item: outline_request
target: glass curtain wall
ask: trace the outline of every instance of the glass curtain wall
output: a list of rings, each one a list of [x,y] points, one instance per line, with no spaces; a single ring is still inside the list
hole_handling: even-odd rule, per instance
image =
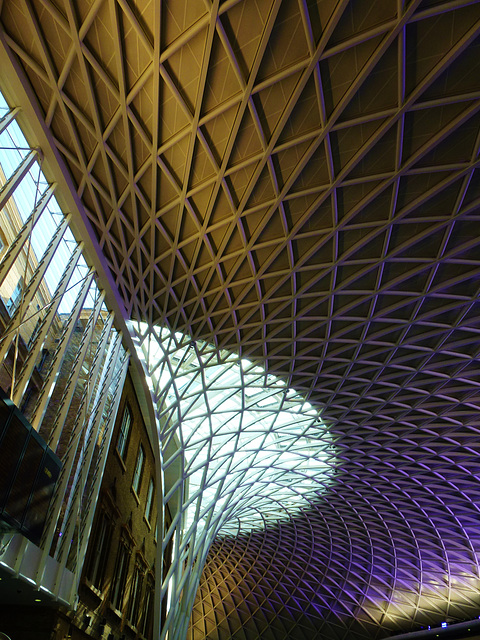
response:
[[[104,304],[104,294],[97,284],[96,274],[82,256],[82,244],[77,243],[68,225],[70,215],[61,210],[55,197],[55,185],[48,183],[42,171],[42,152],[29,147],[16,121],[19,110],[10,108],[0,94],[0,390],[12,400],[61,460],[62,466],[34,567],[26,561],[25,549],[32,544],[20,536],[5,534],[3,544],[8,543],[0,562],[7,566],[14,561],[17,572],[67,603],[74,601],[106,458],[129,357],[122,344],[122,335],[113,327],[113,315]]]

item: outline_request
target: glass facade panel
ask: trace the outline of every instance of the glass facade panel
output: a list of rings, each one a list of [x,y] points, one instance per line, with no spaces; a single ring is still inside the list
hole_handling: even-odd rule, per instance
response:
[[[105,295],[98,286],[95,272],[86,262],[55,196],[55,185],[48,182],[43,173],[43,157],[40,150],[31,150],[15,118],[0,93],[0,117],[7,115],[6,124],[0,136],[0,222],[2,251],[0,257],[0,388],[21,410],[32,426],[61,460],[62,472],[54,491],[40,545],[46,552],[36,568],[35,581],[41,585],[49,554],[74,576],[70,591],[61,595],[64,601],[74,600],[90,533],[128,361],[128,354],[122,345],[122,335],[113,327],[113,316],[104,303]],[[100,557],[91,560],[87,573],[94,586],[101,588],[105,554],[109,541],[108,518],[103,515],[94,534],[97,538]],[[54,584],[49,582],[49,589],[64,589],[61,578]]]

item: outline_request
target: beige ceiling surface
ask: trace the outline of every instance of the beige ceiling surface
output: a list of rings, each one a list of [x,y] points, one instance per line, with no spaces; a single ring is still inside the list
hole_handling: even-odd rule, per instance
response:
[[[289,377],[295,387],[328,389],[329,398],[352,377],[369,375],[379,362],[392,366],[391,378],[396,381],[395,360],[417,370],[418,353],[411,350],[420,342],[435,348],[461,297],[470,298],[459,283],[474,275],[476,182],[480,96],[477,65],[480,6],[466,2],[340,2],[284,1],[171,2],[15,0],[3,3],[2,20],[12,50],[18,54],[71,173],[127,307],[133,315],[184,329],[267,360],[269,367]]]
[[[439,477],[448,484],[452,468],[469,476],[457,491],[466,493],[468,505],[478,504],[465,487],[476,480],[479,399],[480,181],[480,3],[463,0],[378,0],[374,2],[346,0],[143,0],[2,0],[0,16],[6,42],[36,94],[46,124],[64,158],[130,316],[167,325],[265,362],[267,367],[320,405],[350,464],[393,468],[399,459],[407,477],[427,468],[429,481]],[[224,597],[210,591],[207,575],[197,609],[206,606],[197,637],[209,637],[207,619],[225,621],[237,601],[233,586]],[[218,557],[255,558],[239,544],[233,551],[221,546],[210,567],[224,585],[233,579],[226,564],[214,571]],[[358,602],[345,614],[336,613],[331,637],[352,637],[342,615],[358,618]],[[346,488],[327,507],[342,523],[341,505],[347,496],[374,504],[373,497],[355,498],[355,487]],[[327,588],[326,603],[343,599],[346,581]],[[379,492],[394,495],[394,479],[378,474]],[[354,542],[346,530],[334,535],[361,554],[365,541]],[[281,614],[294,619],[311,614],[287,607],[279,595]],[[474,557],[480,544],[462,524],[466,546]],[[417,599],[405,619],[412,619],[422,608],[420,593]],[[257,587],[245,586],[242,597],[260,598]],[[268,632],[253,621],[247,638]],[[417,504],[430,505],[426,494],[406,510],[413,517]],[[324,573],[330,562],[328,554],[315,556]],[[396,527],[394,498],[388,526]],[[378,612],[391,595],[374,600]],[[312,549],[305,551],[304,564],[312,563]],[[300,625],[299,637],[314,637]],[[280,633],[293,637],[288,623]]]

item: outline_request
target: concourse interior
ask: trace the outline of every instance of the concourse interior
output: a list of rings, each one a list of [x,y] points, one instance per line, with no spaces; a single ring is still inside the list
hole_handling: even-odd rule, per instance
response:
[[[0,217],[0,241],[0,386],[62,462],[62,467],[41,538],[28,542],[0,533],[0,606],[33,609],[41,589],[59,618],[48,630],[54,640],[93,638],[109,640],[357,640],[392,638],[480,638],[480,0],[0,0]],[[48,209],[52,221],[41,232],[35,218]]]

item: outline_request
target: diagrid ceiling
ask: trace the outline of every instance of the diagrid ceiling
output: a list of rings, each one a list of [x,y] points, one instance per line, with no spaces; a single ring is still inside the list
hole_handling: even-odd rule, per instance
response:
[[[314,638],[308,620],[332,620],[322,637],[354,638],[353,619],[364,638],[448,614],[460,620],[477,612],[480,538],[472,524],[479,519],[478,443],[480,398],[478,297],[480,286],[480,3],[466,0],[337,0],[2,0],[0,17],[3,39],[38,100],[43,119],[63,157],[130,317],[173,328],[258,361],[319,406],[345,458],[336,489],[302,521],[291,522],[285,540],[306,540],[299,552],[303,569],[287,566],[289,556],[278,554],[278,530],[264,534],[265,541],[225,540],[211,554],[197,604],[193,637],[207,637],[213,619],[223,639],[234,633],[267,638],[274,619],[285,637]],[[277,575],[271,581],[258,550],[265,548]],[[317,549],[320,536],[334,546]],[[252,568],[238,574],[242,562]]]

